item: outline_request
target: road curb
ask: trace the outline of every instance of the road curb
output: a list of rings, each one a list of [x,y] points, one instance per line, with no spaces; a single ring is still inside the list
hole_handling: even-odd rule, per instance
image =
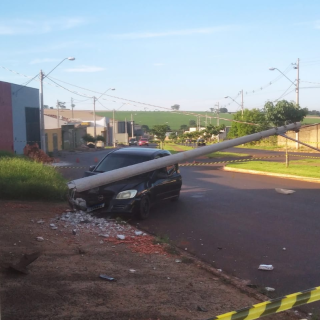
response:
[[[223,167],[224,172],[225,171],[235,172],[253,174],[260,175],[264,175],[269,176],[286,178],[296,180],[305,181],[309,182],[320,183],[320,179],[316,178],[312,178],[300,176],[290,175],[273,173],[260,171],[252,170],[241,169],[226,167],[227,166]]]

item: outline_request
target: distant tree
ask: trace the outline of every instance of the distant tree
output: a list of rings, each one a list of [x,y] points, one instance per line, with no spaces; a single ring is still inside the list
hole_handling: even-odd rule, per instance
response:
[[[308,112],[307,108],[302,109],[300,106],[292,102],[289,102],[285,100],[280,100],[274,106],[273,102],[267,102],[264,107],[265,112],[267,121],[278,127],[278,126],[282,126],[288,124],[302,121]]]
[[[225,129],[225,125],[224,124],[217,126],[213,126],[215,125],[210,124],[203,130],[204,136],[206,136],[207,139],[209,139],[213,136],[211,135],[217,135],[221,132],[220,131]]]
[[[160,140],[161,142],[161,146],[163,149],[163,144],[166,137],[166,132],[170,131],[170,127],[166,124],[162,124],[164,125],[157,125],[153,126],[150,130],[150,134],[151,133],[156,136],[156,138]]]
[[[147,126],[149,125],[142,125],[141,128],[144,132],[149,132],[150,130],[151,129]]]
[[[176,132],[172,132],[171,134],[170,132],[169,139],[175,141],[178,139],[178,134],[177,136]]]
[[[219,111],[221,113],[228,113],[228,109],[226,108],[220,108]]]
[[[195,120],[191,120],[190,119],[189,124],[191,127],[195,127],[196,125],[196,121]]]
[[[52,107],[50,107],[50,109],[55,109]]]
[[[259,132],[268,129],[269,123],[266,118],[265,113],[258,109],[254,109],[250,110],[249,109],[245,109],[242,116],[241,110],[233,115],[233,120],[238,120],[239,122],[232,122],[232,124],[229,132],[228,137],[233,138],[239,137]],[[247,122],[252,123],[257,125],[246,124],[241,122]]]
[[[43,105],[44,109],[49,109],[49,106],[47,105]]]
[[[180,109],[180,105],[176,104],[175,103],[172,107],[171,105],[171,109],[174,110],[179,110]]]
[[[213,112],[214,112],[215,109],[214,108],[210,108],[210,111]]]
[[[180,129],[183,130],[188,130],[189,126],[188,128],[188,125],[184,124],[180,126]]]
[[[96,140],[96,141],[100,141],[105,142],[105,140],[104,136],[100,135],[97,135]]]
[[[86,135],[82,136],[82,139],[86,142],[88,143],[89,142],[95,143],[96,142],[96,138],[95,138],[90,134],[84,134]]]

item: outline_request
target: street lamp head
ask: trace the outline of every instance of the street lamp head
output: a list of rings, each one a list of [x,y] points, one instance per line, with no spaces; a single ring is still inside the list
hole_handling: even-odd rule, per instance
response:
[[[68,57],[67,59],[71,61],[74,61],[76,59],[73,57]]]
[[[269,68],[270,71],[273,71],[277,68]]]
[[[224,98],[229,98],[229,96],[225,96]]]
[[[110,88],[110,90],[115,90],[115,88]]]

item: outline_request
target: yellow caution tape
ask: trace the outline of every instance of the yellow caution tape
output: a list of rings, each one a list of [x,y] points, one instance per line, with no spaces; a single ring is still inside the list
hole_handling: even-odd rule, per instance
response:
[[[301,305],[311,303],[320,300],[320,287],[316,287],[311,289],[288,295],[280,298],[274,299],[264,302],[242,309],[207,319],[208,320],[250,320],[261,318],[261,317],[281,312]]]

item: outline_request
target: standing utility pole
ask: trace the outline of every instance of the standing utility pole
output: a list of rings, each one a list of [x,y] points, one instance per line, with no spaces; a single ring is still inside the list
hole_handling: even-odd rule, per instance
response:
[[[299,75],[299,59],[298,57],[297,62],[295,69],[297,69],[297,76],[296,91],[296,103],[298,107],[299,104],[299,80],[300,82]]]
[[[218,104],[214,105],[218,108],[216,109],[217,117],[217,126],[219,126],[219,119],[220,121],[219,116],[220,109],[219,106],[219,102],[216,103]]]
[[[59,107],[59,102],[57,99],[57,128],[61,127],[60,126],[60,122]]]
[[[73,103],[73,98],[71,98],[71,102],[72,114],[72,118],[73,120],[74,116],[73,110],[75,106]]]
[[[241,103],[242,117],[243,117],[244,106],[243,101],[243,88],[241,91],[242,98]]]
[[[131,138],[133,138],[134,134],[133,120],[133,116],[131,113]]]
[[[40,70],[40,135],[41,149],[46,153],[45,133],[44,115],[43,96],[43,80],[44,76],[42,70]]]
[[[93,100],[93,112],[94,128],[94,138],[96,138],[96,117],[95,106],[96,98],[94,95]]]

